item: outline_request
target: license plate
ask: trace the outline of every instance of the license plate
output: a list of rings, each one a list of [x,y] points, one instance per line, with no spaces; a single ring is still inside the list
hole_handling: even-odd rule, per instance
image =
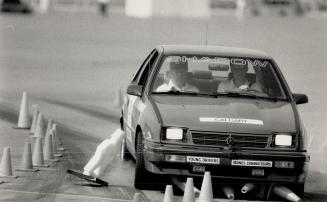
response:
[[[193,165],[193,172],[199,172],[204,173],[205,171],[205,166],[197,165]]]
[[[252,169],[252,176],[264,176],[264,169]]]
[[[203,157],[193,156],[187,156],[187,162],[194,163],[209,164],[220,164],[220,158]]]
[[[232,160],[231,165],[234,166],[239,166],[256,167],[272,167],[272,161],[261,161],[245,160]]]

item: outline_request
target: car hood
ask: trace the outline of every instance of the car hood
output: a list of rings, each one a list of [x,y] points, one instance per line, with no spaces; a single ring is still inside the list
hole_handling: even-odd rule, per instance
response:
[[[263,134],[270,134],[274,132],[284,132],[295,133],[296,131],[295,116],[291,103],[282,101],[275,102],[267,100],[251,99],[224,97],[215,98],[209,97],[176,96],[164,95],[154,95],[152,98],[161,118],[163,126],[173,126],[186,127],[193,130],[242,133]]]

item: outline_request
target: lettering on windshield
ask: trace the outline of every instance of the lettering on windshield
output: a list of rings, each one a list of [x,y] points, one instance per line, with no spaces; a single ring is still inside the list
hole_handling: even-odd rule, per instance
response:
[[[228,58],[217,57],[199,56],[194,56],[191,58],[186,57],[188,56],[171,56],[167,58],[168,62],[173,62],[177,63],[190,61],[190,60],[195,63],[207,63],[222,64],[229,65],[229,63],[239,65],[245,65],[248,63],[249,63],[253,66],[266,68],[269,63],[267,60],[251,59],[232,58],[232,59],[229,60]]]

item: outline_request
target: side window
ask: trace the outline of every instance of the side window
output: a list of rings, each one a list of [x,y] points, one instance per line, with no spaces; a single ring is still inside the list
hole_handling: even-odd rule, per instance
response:
[[[147,63],[147,62],[153,53],[153,50],[146,58],[143,62],[141,66],[138,70],[136,74],[134,76],[132,80],[132,83],[137,83],[137,81],[138,81],[141,74]]]
[[[155,63],[157,58],[158,58],[159,53],[155,50],[150,57],[150,58],[146,63],[144,69],[143,67],[143,71],[140,76],[137,82],[138,85],[145,85],[148,77],[150,75],[152,68]]]

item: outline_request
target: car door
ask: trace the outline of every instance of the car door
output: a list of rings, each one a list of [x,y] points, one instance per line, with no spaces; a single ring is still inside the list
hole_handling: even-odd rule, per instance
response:
[[[135,153],[135,136],[136,128],[138,123],[139,117],[141,113],[145,107],[143,98],[144,92],[143,92],[141,97],[133,95],[127,94],[126,99],[126,111],[122,113],[124,113],[124,124],[125,128],[124,129],[126,132],[126,144],[127,148],[131,153]],[[131,84],[135,84],[143,86],[143,91],[144,91],[148,78],[155,63],[157,59],[159,54],[157,50],[153,50],[149,55],[142,65],[139,70],[134,77],[131,83]]]

